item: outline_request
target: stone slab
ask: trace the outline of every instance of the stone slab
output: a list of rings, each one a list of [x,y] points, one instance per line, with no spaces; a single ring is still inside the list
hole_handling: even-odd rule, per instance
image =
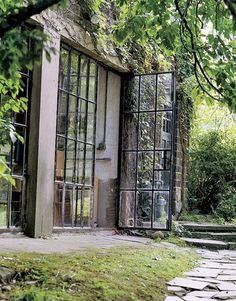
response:
[[[221,270],[217,269],[198,268],[195,269],[190,272],[183,273],[187,276],[196,277],[206,277],[210,278],[213,277],[217,277],[221,272]]]
[[[193,291],[189,293],[185,296],[190,296],[202,298],[211,298],[215,296],[218,292],[216,291]]]
[[[11,269],[6,267],[0,266],[0,282],[8,282],[14,277],[15,273],[15,271]]]
[[[202,267],[210,268],[219,269],[225,270],[227,269],[232,270],[236,270],[236,264],[229,264],[213,262],[209,261],[210,262],[207,262],[203,264],[202,263]]]
[[[221,292],[216,294],[215,297],[216,298],[223,300],[232,300],[230,299],[236,298],[236,291],[223,291]]]
[[[219,275],[217,278],[218,280],[225,281],[236,281],[236,275]]]
[[[179,286],[181,287],[194,289],[198,290],[202,290],[210,283],[199,281],[191,280],[184,278],[176,278],[167,283],[172,286]]]
[[[236,291],[236,285],[234,283],[228,282],[229,283],[225,283],[217,284],[218,289],[221,291]]]
[[[222,283],[222,281],[212,278],[199,278],[195,277],[197,278],[192,277],[188,277],[188,279],[195,280],[196,282],[196,280],[204,282],[206,282],[214,284],[218,284]]]

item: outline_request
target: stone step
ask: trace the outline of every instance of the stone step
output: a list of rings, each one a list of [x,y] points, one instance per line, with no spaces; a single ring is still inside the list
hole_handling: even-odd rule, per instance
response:
[[[215,240],[219,240],[229,242],[236,242],[236,232],[202,232],[194,231],[190,233],[189,232],[189,237],[193,238],[208,239]]]
[[[188,231],[192,231],[205,232],[236,232],[236,225],[229,224],[225,225],[209,224],[206,223],[202,224],[195,223],[191,223],[180,221],[177,223],[181,225]]]
[[[204,247],[210,249],[214,249],[218,250],[223,249],[229,249],[230,247],[229,243],[217,240],[203,239],[192,238],[182,237],[181,240],[185,241],[187,244],[198,247]]]

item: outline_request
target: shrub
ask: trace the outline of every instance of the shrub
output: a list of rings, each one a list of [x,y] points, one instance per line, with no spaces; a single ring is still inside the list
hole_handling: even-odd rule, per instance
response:
[[[221,132],[212,131],[203,134],[191,147],[190,154],[188,181],[189,203],[190,210],[198,209],[200,213],[209,214],[213,213],[219,205],[223,208],[223,199],[226,203],[227,196],[229,192],[236,188],[236,138]]]
[[[236,190],[234,191],[229,191],[229,192],[222,195],[223,194],[219,194],[218,196],[219,202],[217,208],[216,208],[214,213],[218,216],[223,218],[227,221],[231,221],[235,216],[236,218]]]

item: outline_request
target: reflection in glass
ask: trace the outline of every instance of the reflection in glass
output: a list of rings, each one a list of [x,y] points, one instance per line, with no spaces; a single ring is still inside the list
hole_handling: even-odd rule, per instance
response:
[[[92,185],[93,167],[93,146],[91,146],[87,145],[86,149],[86,153],[85,170],[85,184],[90,185]]]
[[[89,81],[89,100],[94,101],[95,101],[95,97],[96,83],[96,67],[95,63],[90,63],[90,71],[89,76],[90,74]]]
[[[137,202],[136,215],[137,213],[136,222],[136,226],[139,227],[146,228],[150,228],[151,226],[151,222],[152,202],[152,191],[141,191],[143,192],[138,191],[137,194]]]
[[[80,93],[79,95],[83,98],[87,98],[87,80],[88,64],[88,59],[84,57],[81,58],[80,73]]]
[[[72,138],[75,138],[76,134],[75,115],[76,117],[76,97],[72,96],[70,96],[69,99],[69,104],[68,121],[68,136]]]
[[[21,224],[21,216],[22,200],[23,182],[19,179],[15,179],[15,186],[12,187],[11,209],[11,226],[19,227]]]
[[[77,143],[77,166],[76,164],[77,168],[77,183],[82,184],[83,182],[83,178],[84,162],[84,150],[85,144],[83,143]]]
[[[124,111],[136,111],[138,110],[138,106],[139,98],[138,99],[139,91],[139,77],[132,77],[134,78],[130,79],[123,84],[125,84],[125,88],[124,105]]]
[[[156,86],[156,75],[149,75],[145,76],[141,76],[140,83],[140,111],[147,110],[154,110],[155,108],[155,100],[156,94],[155,96]]]
[[[172,74],[168,73],[170,74],[159,74],[158,77],[157,96],[157,109],[160,110],[167,109],[171,109],[172,107],[171,91],[172,83]]]
[[[169,190],[170,188],[170,171],[162,170],[160,171],[155,171],[154,176],[154,189],[163,190]]]
[[[0,227],[6,227],[7,225],[7,207],[10,190],[9,192],[9,183],[6,181],[2,179],[0,181]]]
[[[167,221],[168,217],[168,212],[169,196],[169,192],[154,192],[154,197],[153,220],[153,227],[156,228],[165,228],[166,226]]]
[[[122,152],[121,167],[121,172],[122,176],[120,180],[121,181],[120,186],[122,188],[135,188],[136,180],[136,152]]]
[[[55,184],[54,199],[54,225],[57,226],[62,226],[62,212],[63,194],[63,188],[62,184]]]
[[[69,182],[73,182],[74,168],[75,150],[75,142],[71,140],[68,139],[67,141],[67,145],[66,162],[66,181]]]
[[[137,187],[141,188],[152,189],[153,171],[153,152],[139,152],[138,155],[138,172]]]
[[[60,137],[57,137],[56,152],[56,170],[55,177],[56,175],[56,180],[63,180],[64,176],[64,172],[65,154],[65,139]]]
[[[162,151],[156,151],[155,154],[155,169],[158,170],[170,170],[171,166],[171,151],[168,151],[164,150]]]
[[[64,215],[64,225],[67,226],[71,226],[72,224],[72,220],[73,198],[73,190],[71,186],[67,186],[65,192],[65,198]]]
[[[64,90],[68,90],[68,51],[62,47],[60,57],[61,57],[60,66],[60,87]]]
[[[94,143],[94,133],[95,129],[94,126],[95,110],[95,104],[91,103],[88,103],[88,107],[87,124],[87,142]]]
[[[123,149],[126,150],[133,150],[137,149],[137,144],[138,126],[139,128],[138,121],[138,114],[132,113],[125,113],[123,116],[123,118],[122,123],[123,121],[122,129],[122,141]]]
[[[71,58],[70,75],[70,92],[76,95],[77,95],[77,91],[78,75],[78,56],[77,54],[72,52],[71,54]]]
[[[156,116],[156,139],[155,143],[156,149],[159,148],[169,149],[171,148],[172,138],[172,112],[171,112],[167,111],[169,112],[158,112]]]
[[[154,138],[155,118],[155,113],[140,113],[139,118],[139,149],[149,150],[154,148]]]
[[[83,216],[83,226],[88,227],[90,226],[90,208],[91,194],[91,190],[87,189],[85,189],[84,194],[84,199]]]
[[[67,113],[67,94],[63,92],[60,92],[59,103],[58,107],[57,120],[57,133],[62,135],[66,135],[66,131]]]
[[[119,216],[119,226],[122,227],[134,227],[135,201],[135,192],[133,191],[121,191],[120,194],[120,206],[119,211],[120,209]]]

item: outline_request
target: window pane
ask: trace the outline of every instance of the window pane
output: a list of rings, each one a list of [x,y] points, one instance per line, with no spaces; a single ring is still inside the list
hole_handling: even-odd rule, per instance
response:
[[[171,164],[171,152],[169,151],[156,151],[155,154],[155,169],[158,170],[170,170]]]
[[[69,55],[67,50],[63,48],[61,50],[61,54],[60,71],[60,87],[65,90],[68,90],[68,61]]]
[[[74,172],[75,154],[75,142],[71,140],[68,139],[67,142],[67,146],[66,163],[66,181],[69,182],[73,182],[74,178]]]
[[[172,83],[172,74],[159,74],[158,77],[157,96],[157,109],[161,110],[162,109],[171,109],[172,107],[171,91]]]
[[[85,189],[84,194],[84,198],[83,203],[84,201],[83,219],[83,226],[87,227],[90,226],[90,207],[91,195],[91,191],[87,189]]]
[[[22,200],[23,182],[18,179],[15,179],[15,181],[16,185],[12,187],[12,191],[11,208],[11,226],[14,226],[19,227],[21,224],[21,218]]]
[[[140,110],[154,110],[155,108],[155,101],[156,93],[155,95],[156,87],[156,76],[154,75],[149,75],[145,76],[141,76],[140,96]]]
[[[165,148],[169,149],[171,148],[172,138],[172,112],[159,112],[158,114],[157,112],[156,123],[156,148]]]
[[[67,115],[67,94],[63,92],[60,92],[59,103],[58,107],[57,124],[57,133],[62,135],[66,135],[66,131]]]
[[[77,183],[81,184],[83,183],[83,179],[84,163],[84,150],[85,144],[81,143],[77,143]]]
[[[92,185],[93,168],[93,147],[87,145],[86,150],[86,154],[85,171],[85,184],[88,185]]]
[[[6,227],[7,225],[7,204],[4,204],[0,203],[0,227]]]
[[[69,99],[69,105],[68,122],[68,136],[72,138],[75,138],[76,136],[75,117],[76,115],[76,106],[77,102],[76,101],[76,97],[72,96],[70,96]]]
[[[137,205],[136,214],[137,212],[136,225],[137,227],[150,228],[151,226],[151,222],[152,202],[152,192],[150,191],[146,191],[142,192],[138,191],[137,194]]]
[[[22,143],[18,138],[12,146],[12,151],[13,149],[12,156],[12,173],[15,175],[24,175],[24,169],[23,171],[24,165],[24,157],[25,147],[25,143]],[[17,126],[16,131],[21,137],[25,138],[26,134],[25,132],[26,130],[24,128],[18,127]]]
[[[78,120],[77,139],[83,141],[85,141],[85,136],[86,118],[86,102],[84,100],[80,99],[79,101],[78,116]]]
[[[80,187],[77,187],[76,190],[75,208],[75,226],[81,226],[81,205],[82,195],[82,191]]]
[[[138,111],[139,92],[139,77],[134,77],[134,78],[129,80],[125,82],[125,89],[124,106],[124,111]]]
[[[137,145],[138,127],[139,127],[138,122],[138,114],[132,113],[126,113],[123,115],[122,138],[122,145],[124,150],[135,150],[137,149]]]
[[[96,83],[96,67],[95,63],[91,62],[90,65],[90,70],[89,87],[89,100],[94,101],[95,101],[95,97]]]
[[[87,142],[94,143],[94,138],[95,140],[94,134],[94,130],[95,130],[94,126],[95,110],[95,104],[92,103],[88,103],[88,108],[87,125]]]
[[[66,186],[65,196],[65,200],[64,217],[64,225],[67,226],[71,226],[72,224],[72,212],[73,204],[73,191],[71,186]]]
[[[160,190],[169,190],[170,188],[170,171],[166,171],[162,170],[164,171],[155,171],[155,180],[154,178],[155,183],[154,184],[154,188]]]
[[[121,175],[121,188],[135,188],[136,180],[136,152],[122,152]]]
[[[54,226],[62,226],[62,212],[63,194],[63,188],[62,184],[55,184],[54,199]]]
[[[56,154],[56,180],[62,181],[64,177],[64,172],[65,154],[65,139],[60,137],[57,137]]]
[[[141,188],[152,189],[153,173],[153,152],[139,152],[138,155],[138,172],[137,187]]]
[[[7,226],[7,213],[8,205],[9,191],[10,187],[8,182],[2,179],[0,181],[0,227],[4,227]]]
[[[88,59],[84,57],[81,58],[80,80],[80,91],[79,95],[84,98],[87,98],[87,80],[88,64]]]
[[[168,210],[169,210],[168,206],[169,200],[169,192],[154,192],[154,200],[153,219],[153,227],[156,228],[166,228],[167,221],[168,217]]]
[[[141,113],[139,116],[139,149],[142,149],[147,150],[154,149],[154,138],[155,118],[155,113]]]
[[[129,191],[122,191],[120,194],[120,206],[119,211],[120,209],[119,220],[119,226],[122,227],[134,227],[134,220],[135,200],[135,192]]]
[[[70,77],[70,92],[77,95],[78,77],[78,55],[76,53],[72,52],[71,55],[71,60]]]

